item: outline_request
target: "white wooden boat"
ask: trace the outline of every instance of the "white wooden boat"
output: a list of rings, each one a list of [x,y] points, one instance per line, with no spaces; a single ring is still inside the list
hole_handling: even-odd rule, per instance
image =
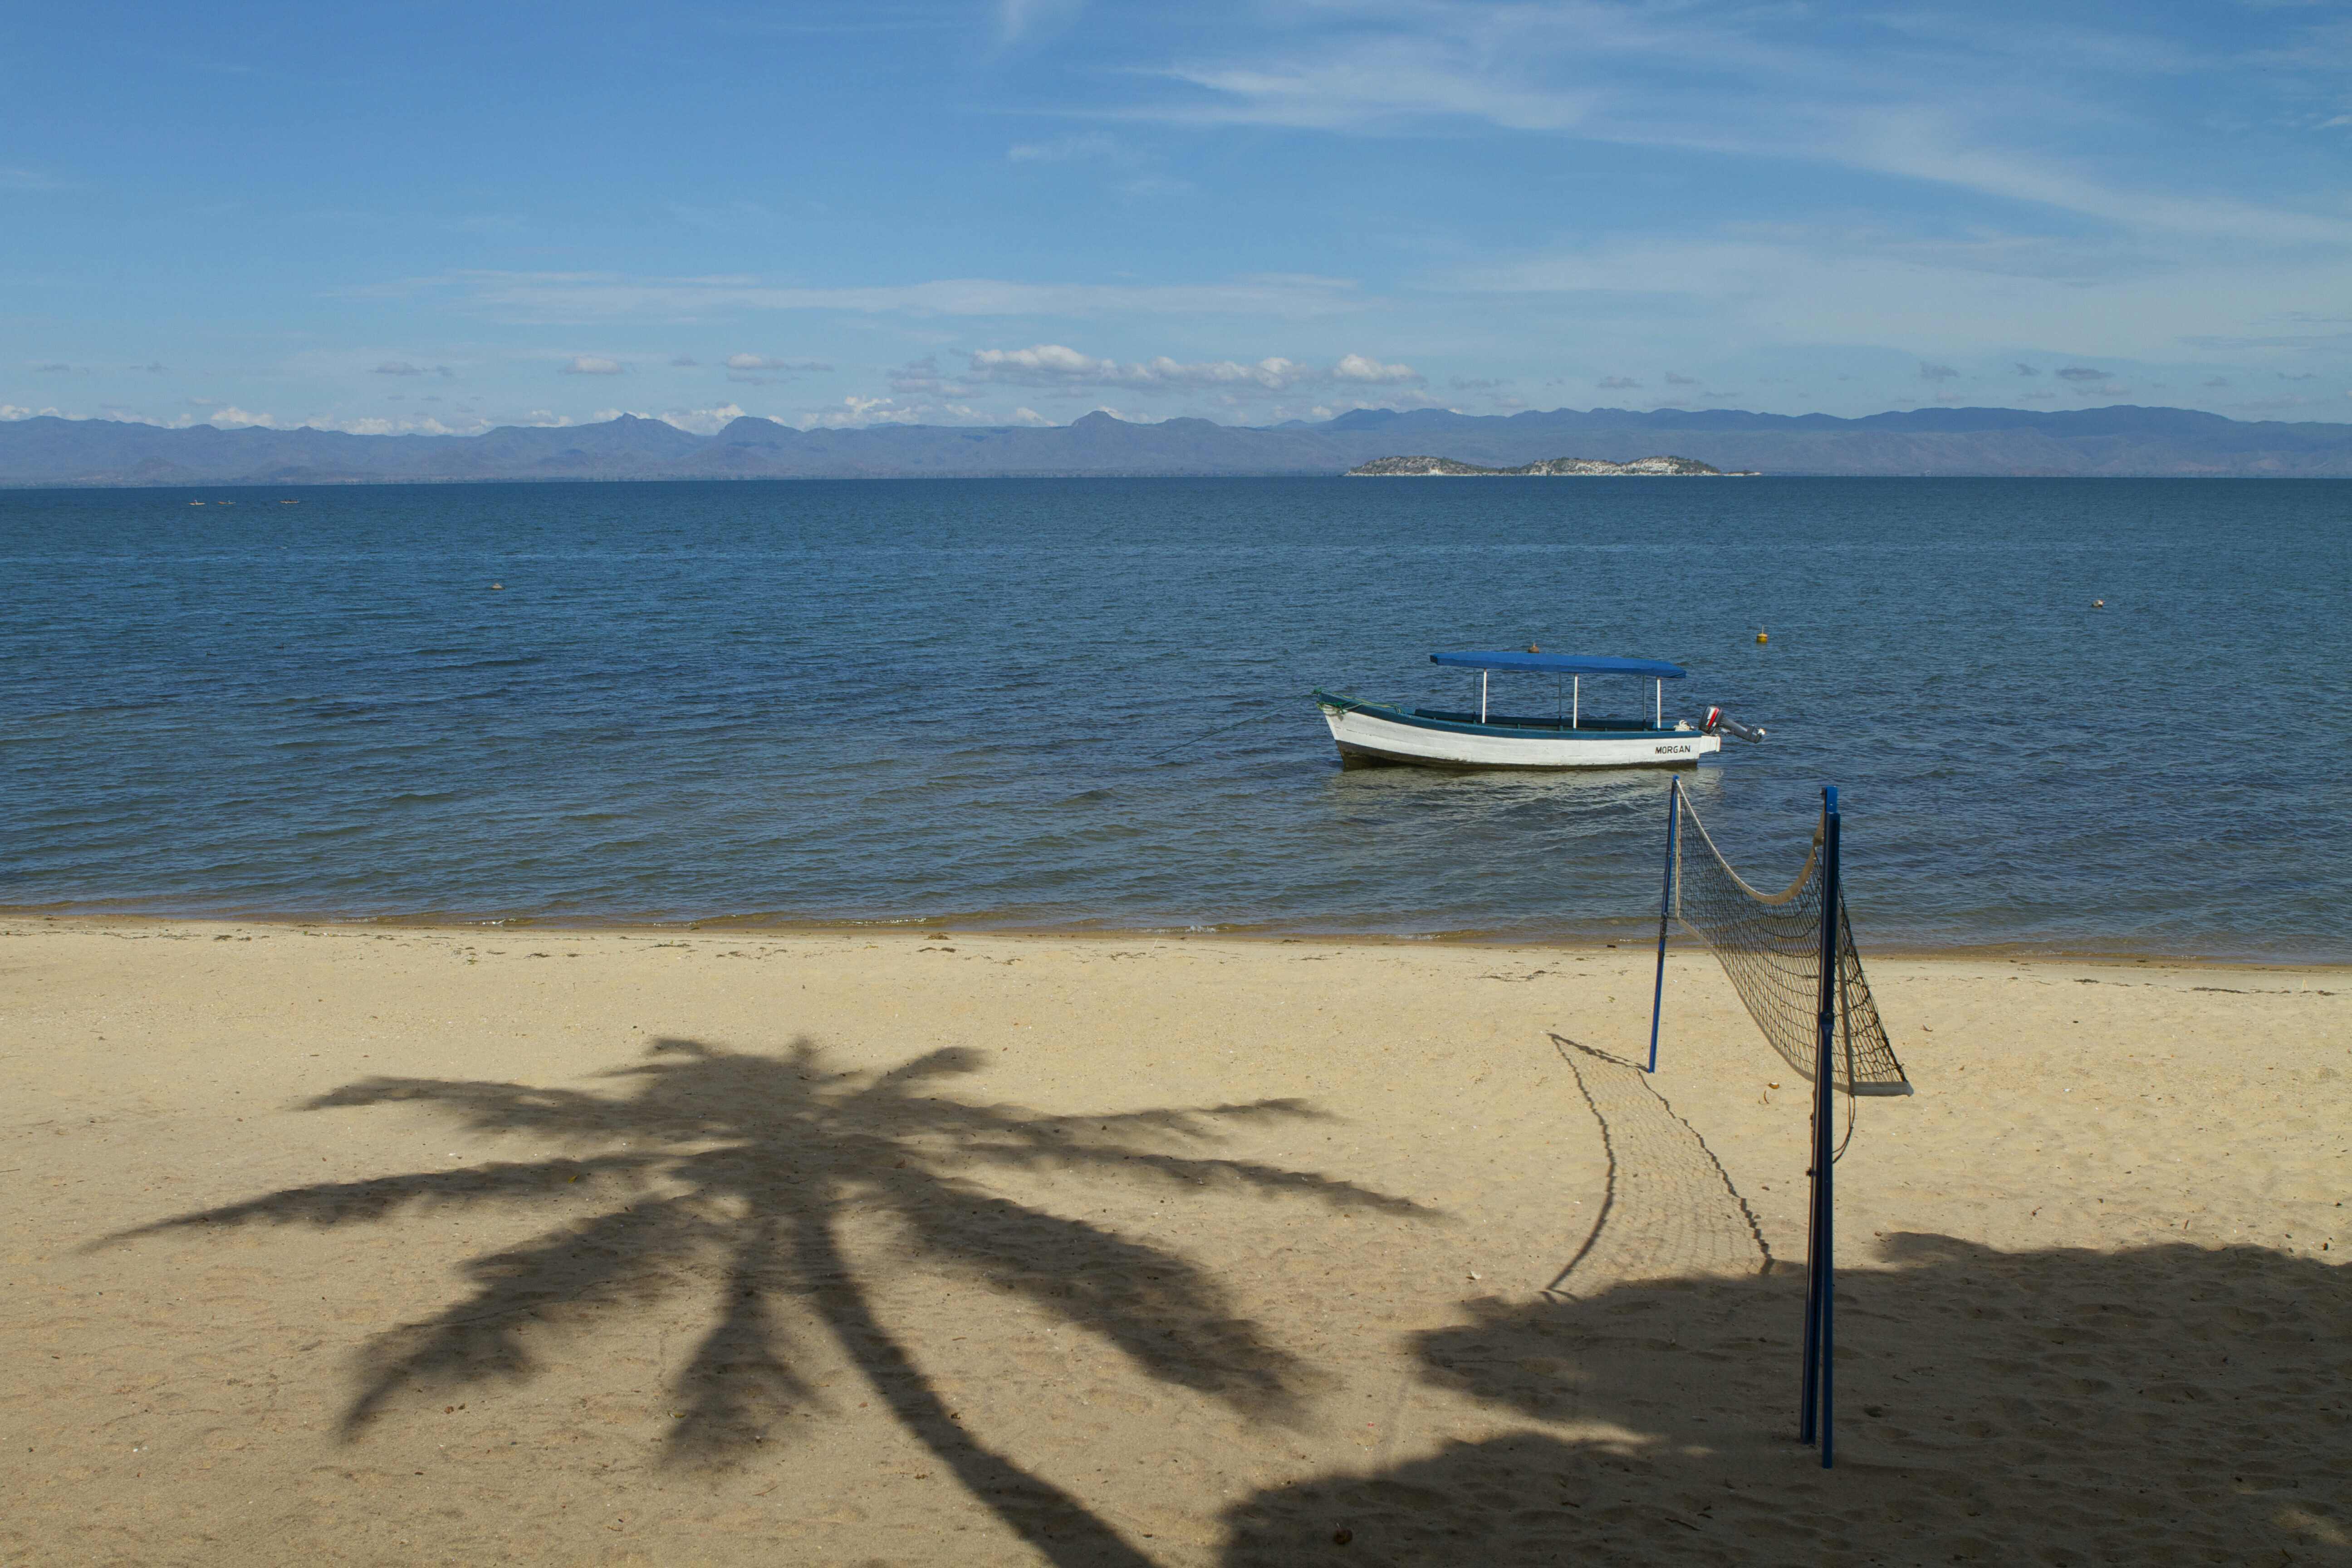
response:
[[[1714,708],[1698,722],[1664,718],[1664,682],[1688,675],[1683,668],[1660,660],[1526,652],[1432,653],[1432,663],[1479,671],[1476,709],[1404,708],[1318,689],[1313,693],[1346,766],[1414,765],[1449,769],[1547,769],[1696,766],[1701,756],[1720,751],[1724,733],[1759,742],[1766,731],[1736,723]],[[1582,680],[1598,677],[1634,678],[1654,685],[1652,715],[1625,717],[1588,712],[1582,698]],[[1531,714],[1523,698],[1509,713],[1490,705],[1490,679],[1496,673],[1551,677],[1554,714]]]

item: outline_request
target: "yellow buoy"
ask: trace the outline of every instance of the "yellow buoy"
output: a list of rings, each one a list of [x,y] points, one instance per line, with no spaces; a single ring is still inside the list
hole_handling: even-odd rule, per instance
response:
[[[1767,644],[1769,640],[1766,631],[1759,629],[1755,641],[1759,645]]]
[[[494,582],[490,586],[493,591],[503,590],[503,584],[499,582]]]

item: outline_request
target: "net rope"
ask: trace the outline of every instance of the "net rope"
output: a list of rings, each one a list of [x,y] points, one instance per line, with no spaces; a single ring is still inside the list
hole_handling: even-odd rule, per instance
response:
[[[1817,826],[1804,866],[1780,893],[1762,892],[1739,877],[1716,846],[1685,794],[1681,796],[1682,831],[1676,835],[1673,873],[1675,918],[1717,956],[1743,1004],[1773,1049],[1805,1079],[1813,1079],[1818,1045],[1822,921],[1824,883],[1820,862],[1822,830]],[[1885,1030],[1862,966],[1841,891],[1838,903],[1840,1029],[1832,1058],[1832,1087],[1852,1095],[1906,1095],[1911,1089]]]

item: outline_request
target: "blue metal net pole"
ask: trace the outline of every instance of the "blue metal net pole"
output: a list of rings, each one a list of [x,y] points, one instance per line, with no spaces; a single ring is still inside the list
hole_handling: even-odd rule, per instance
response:
[[[1824,789],[1821,869],[1822,881],[1813,1132],[1812,1211],[1809,1251],[1810,1268],[1804,1397],[1800,1433],[1808,1443],[1818,1438],[1823,1468],[1832,1466],[1833,1310],[1833,1097],[1842,973],[1842,889],[1840,879],[1840,816],[1834,785]]]
[[[1842,821],[1835,787],[1826,787],[1812,851],[1795,878],[1778,894],[1759,889],[1741,879],[1717,848],[1698,810],[1685,795],[1680,801],[1671,898],[1675,918],[1716,953],[1743,1004],[1775,1052],[1813,1086],[1811,1205],[1806,1238],[1807,1284],[1801,1399],[1801,1436],[1822,1447],[1823,1465],[1832,1464],[1835,1095],[1907,1095],[1912,1091],[1877,1012],[1846,917],[1842,892]]]
[[[1647,1070],[1654,1074],[1656,1069],[1663,994],[1663,984],[1669,922],[1674,910],[1676,861],[1676,837],[1681,801],[1680,779],[1670,780],[1669,816],[1658,940],[1656,978],[1654,992],[1654,1012]]]

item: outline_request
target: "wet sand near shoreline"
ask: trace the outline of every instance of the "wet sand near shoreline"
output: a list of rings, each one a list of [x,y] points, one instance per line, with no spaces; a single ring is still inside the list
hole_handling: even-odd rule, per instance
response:
[[[1808,1101],[1703,953],[1672,958],[1659,1074],[1644,1076],[1652,956],[1643,951],[1122,937],[397,928],[0,919],[7,1364],[0,1373],[0,1557],[12,1562],[1024,1563],[2352,1562],[2352,1278],[2343,1271],[2352,1169],[2352,973],[1909,956],[1870,961],[1874,989],[1917,1096],[1863,1102],[1840,1175],[1839,1467],[1827,1474],[1794,1438]]]

